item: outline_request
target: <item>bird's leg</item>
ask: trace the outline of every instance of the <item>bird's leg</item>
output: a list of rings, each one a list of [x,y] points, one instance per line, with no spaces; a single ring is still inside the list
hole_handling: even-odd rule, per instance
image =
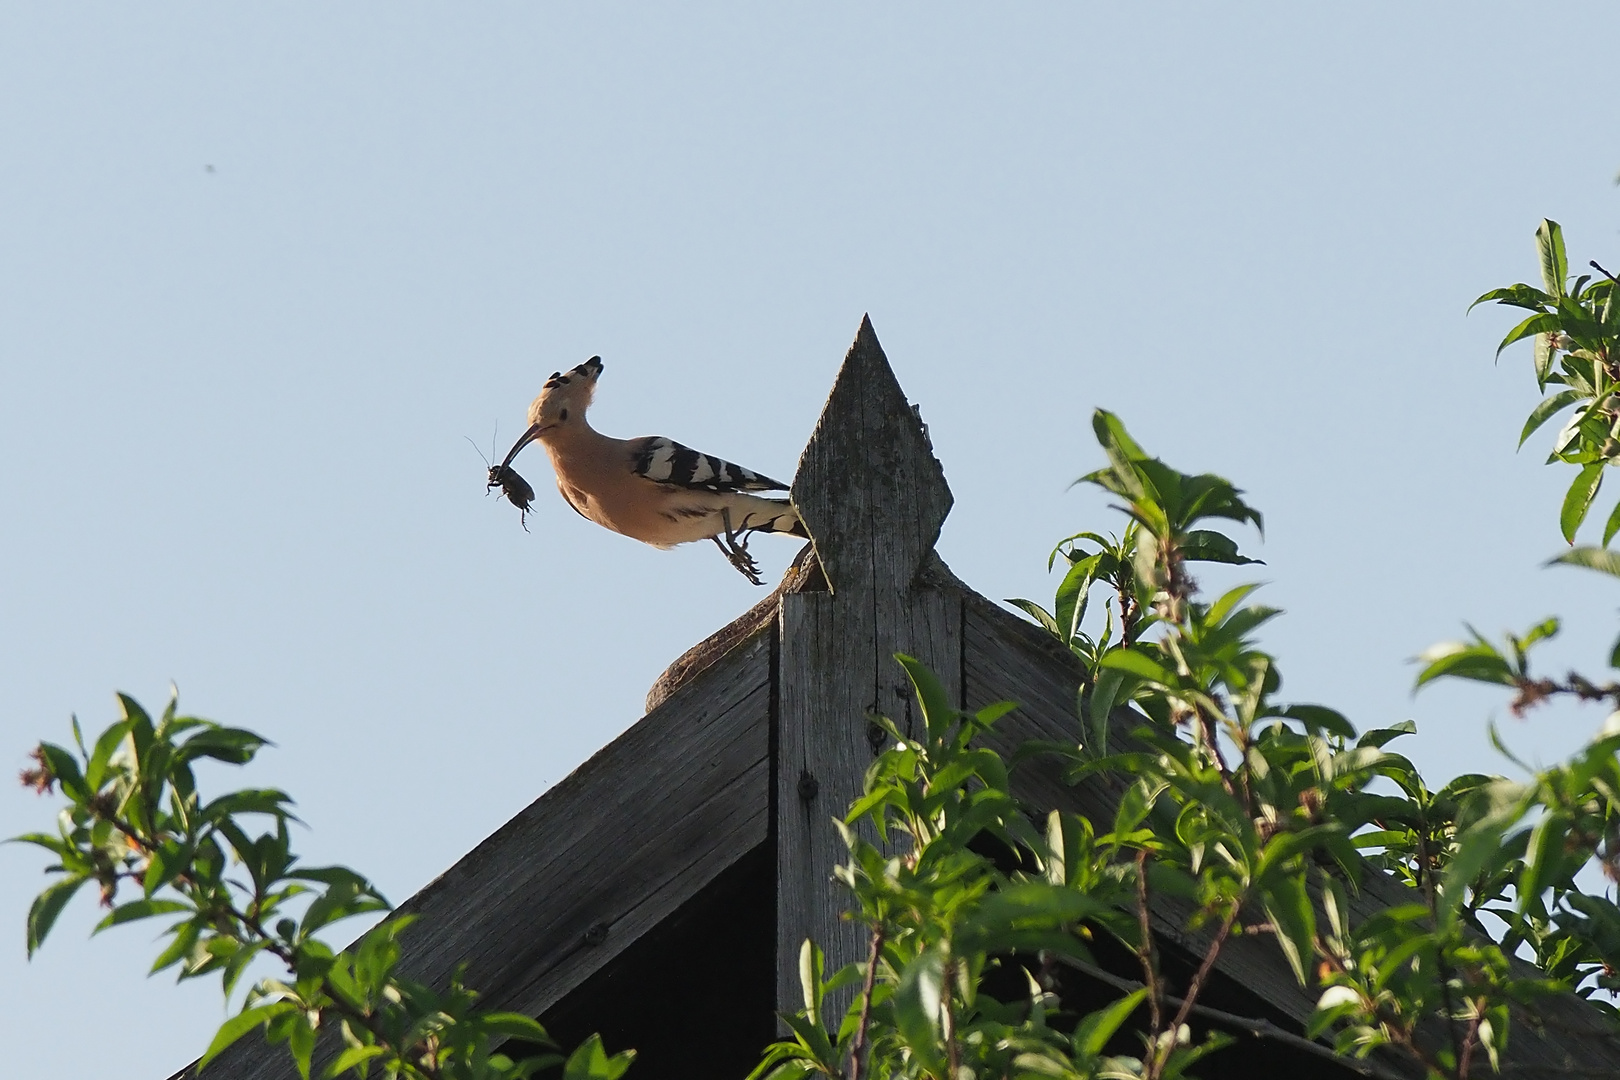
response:
[[[721,513],[725,531],[725,542],[718,536],[711,537],[735,568],[756,585],[764,585],[763,581],[759,575],[759,567],[748,553],[746,541],[732,526],[728,508],[722,507]]]

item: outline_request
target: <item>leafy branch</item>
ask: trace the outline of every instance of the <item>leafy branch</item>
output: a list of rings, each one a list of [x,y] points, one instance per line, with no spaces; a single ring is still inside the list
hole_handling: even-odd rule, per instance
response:
[[[346,867],[304,867],[290,848],[291,799],[277,790],[242,790],[204,802],[198,791],[193,766],[204,760],[246,765],[267,742],[252,732],[178,714],[174,698],[155,723],[135,699],[120,694],[122,716],[87,747],[75,718],[75,750],[41,742],[20,780],[42,795],[58,791],[67,799],[56,834],[32,833],[14,839],[48,850],[58,861],[46,871],[62,877],[39,895],[27,915],[29,956],[41,946],[69,901],[86,884],[96,882],[106,914],[95,930],[166,916],[179,916],[164,932],[170,940],[152,966],[153,973],[175,967],[181,980],[219,973],[227,1000],[256,958],[279,960],[286,976],[263,979],[248,991],[243,1008],[223,1024],[198,1063],[201,1069],[246,1034],[261,1028],[271,1043],[285,1043],[300,1074],[308,1080],[320,1032],[334,1029],[342,1043],[323,1075],[366,1074],[374,1064],[388,1076],[422,1080],[519,1080],[561,1065],[566,1080],[617,1080],[632,1060],[630,1052],[608,1057],[595,1036],[565,1058],[539,1023],[520,1013],[477,1011],[475,994],[454,977],[443,993],[399,976],[400,937],[411,919],[395,917],[374,926],[346,951],[337,952],[317,935],[346,918],[389,912],[389,904],[365,878]],[[517,1059],[497,1049],[510,1039],[536,1049]],[[255,834],[249,819],[268,820],[268,827]]]

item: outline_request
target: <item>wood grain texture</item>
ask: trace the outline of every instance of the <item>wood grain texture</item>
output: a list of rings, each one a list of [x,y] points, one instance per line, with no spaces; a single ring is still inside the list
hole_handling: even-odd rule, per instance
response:
[[[832,878],[832,867],[847,861],[847,849],[834,823],[862,792],[864,776],[881,744],[874,744],[869,714],[881,711],[905,730],[921,731],[910,683],[894,656],[898,651],[924,660],[940,676],[953,700],[960,700],[960,602],[953,594],[918,589],[890,601],[884,622],[878,623],[871,605],[853,601],[868,598],[816,593],[783,596],[781,642],[778,771],[778,1009],[795,1010],[803,1004],[797,965],[801,944],[808,936],[825,951],[829,972],[864,955],[865,929],[840,917],[849,905],[848,890]]]
[[[420,916],[403,938],[402,975],[441,986],[457,964],[467,962],[466,984],[482,992],[485,1006],[537,1016],[768,836],[770,797],[769,747],[773,630],[768,626],[714,664],[502,827],[399,909]],[[207,1068],[210,1080],[294,1077],[284,1046],[270,1049],[251,1035]],[[586,944],[593,927],[606,932],[599,944]]]
[[[832,590],[863,590],[881,579],[909,584],[933,547],[953,500],[940,465],[931,452],[921,419],[906,400],[868,319],[864,319],[799,463],[791,496],[811,537]]]
[[[644,712],[651,713],[677,690],[732,650],[767,626],[774,627],[779,617],[780,601],[782,594],[825,588],[820,569],[815,559],[812,545],[805,544],[773,591],[751,609],[685,652],[667,667],[648,691],[645,700]]]
[[[777,783],[778,921],[776,955],[778,1011],[795,1011],[803,1005],[797,963],[802,942],[808,937],[824,950],[829,972],[859,956],[862,928],[839,917],[847,907],[847,892],[831,878],[833,867],[846,859],[847,851],[833,823],[861,792],[862,777],[872,758],[866,714],[874,704],[879,663],[872,645],[870,609],[856,610],[831,594],[786,595],[782,601]],[[828,671],[840,671],[842,678],[826,678]]]
[[[847,850],[833,822],[859,794],[875,752],[869,713],[885,712],[904,727],[917,725],[909,682],[893,656],[901,651],[931,665],[956,701],[961,697],[960,593],[919,584],[918,575],[952,502],[917,415],[903,395],[870,324],[864,320],[801,461],[792,492],[832,593],[788,593],[781,598],[777,781],[778,917],[777,945],[778,1009],[791,1012],[802,1006],[797,960],[804,940],[811,937],[826,953],[829,972],[864,955],[865,929],[840,918],[848,906],[847,891],[832,878],[832,868],[847,859]]]

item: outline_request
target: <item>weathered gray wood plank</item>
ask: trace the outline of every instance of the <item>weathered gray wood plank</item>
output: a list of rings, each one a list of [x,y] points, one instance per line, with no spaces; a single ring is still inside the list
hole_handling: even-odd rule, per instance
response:
[[[485,1006],[538,1015],[714,879],[723,869],[767,838],[769,828],[771,656],[774,627],[732,650],[519,814],[399,908],[420,917],[404,937],[403,975],[441,986],[458,963],[467,962],[466,984],[482,992]],[[207,1077],[222,1080],[293,1077],[285,1050],[249,1037],[208,1068]]]
[[[742,642],[752,638],[765,627],[775,627],[779,617],[781,597],[785,594],[803,591],[821,578],[821,571],[815,559],[812,545],[805,544],[773,591],[749,610],[689,649],[669,665],[649,689],[645,701],[645,712],[651,713],[677,690]]]
[[[825,592],[783,596],[778,729],[777,810],[778,887],[777,1010],[794,1011],[803,1003],[797,965],[800,946],[809,937],[826,953],[829,972],[858,956],[863,933],[860,927],[839,918],[847,906],[847,892],[832,880],[832,868],[845,860],[847,851],[833,823],[860,793],[862,777],[872,758],[866,715],[875,700],[879,665],[872,645],[870,609],[851,611],[853,605]]]
[[[880,346],[869,318],[864,319],[802,457],[793,483],[792,498],[811,537],[832,591],[863,591],[875,583],[887,589],[910,584],[932,549],[953,500],[940,465],[933,455],[920,418],[907,401]]]
[[[869,605],[852,603],[852,597],[818,593],[783,596],[778,766],[778,1009],[798,1009],[802,998],[796,959],[807,936],[825,951],[829,972],[864,955],[865,930],[840,918],[849,905],[848,891],[831,877],[834,865],[847,861],[847,849],[833,822],[861,793],[865,773],[880,746],[867,715],[881,711],[906,730],[921,730],[911,686],[893,654],[902,652],[925,661],[939,675],[953,701],[960,701],[960,599],[942,591],[918,589],[889,604],[889,614],[878,624]]]
[[[847,892],[831,875],[848,853],[833,823],[858,795],[875,750],[868,714],[878,710],[904,725],[916,723],[909,683],[893,656],[899,651],[922,659],[938,673],[955,701],[961,697],[960,593],[924,586],[917,580],[952,500],[917,417],[898,385],[868,320],[864,320],[800,463],[792,492],[832,592],[785,594],[781,606],[777,780],[778,920],[777,953],[778,1009],[791,1012],[802,1005],[797,962],[803,939],[811,938],[826,951],[829,971],[864,955],[864,929],[840,918],[848,906]]]

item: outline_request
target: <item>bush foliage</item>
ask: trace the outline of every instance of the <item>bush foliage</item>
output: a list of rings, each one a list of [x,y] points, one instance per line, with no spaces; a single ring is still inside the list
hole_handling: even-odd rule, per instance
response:
[[[1514,762],[1524,779],[1467,774],[1435,787],[1394,747],[1411,723],[1360,731],[1330,707],[1281,700],[1278,664],[1256,635],[1276,614],[1246,584],[1204,600],[1193,572],[1200,563],[1250,564],[1232,530],[1263,527],[1261,514],[1225,478],[1180,472],[1140,448],[1117,417],[1098,410],[1092,423],[1106,463],[1080,479],[1116,496],[1125,519],[1119,532],[1079,531],[1052,552],[1065,571],[1051,606],[1012,601],[1073,653],[1083,673],[1073,739],[1001,758],[981,738],[1014,704],[963,713],[924,666],[902,656],[925,722],[919,738],[878,717],[891,742],[867,771],[864,793],[841,821],[850,859],[836,869],[868,944],[863,960],[829,973],[814,941],[801,954],[804,1009],[783,1019],[790,1036],[766,1049],[754,1078],[1181,1078],[1233,1038],[1199,999],[1224,947],[1239,935],[1266,938],[1319,1004],[1305,1036],[1258,1031],[1315,1054],[1364,1056],[1380,1048],[1411,1056],[1432,1076],[1460,1079],[1499,1067],[1516,1007],[1552,995],[1579,995],[1613,1020],[1620,976],[1620,909],[1592,872],[1620,878],[1620,683],[1573,674],[1559,680],[1532,671],[1531,652],[1559,630],[1554,618],[1496,644],[1477,634],[1424,652],[1417,686],[1448,678],[1501,684],[1516,715],[1563,695],[1616,709],[1597,737],[1568,761],[1542,771]],[[324,937],[339,920],[390,910],[371,883],[347,867],[305,867],[290,847],[291,800],[281,791],[243,790],[203,799],[193,769],[204,761],[243,765],[266,744],[258,735],[165,710],[157,719],[121,695],[121,718],[87,744],[75,720],[73,748],[41,743],[23,782],[66,799],[56,832],[17,837],[50,852],[52,880],[26,917],[29,954],[41,945],[71,896],[94,883],[108,912],[95,929],[151,918],[171,920],[153,972],[174,968],[182,979],[218,974],[228,998],[253,960],[273,958],[283,974],[257,982],[202,1056],[204,1064],[251,1031],[284,1045],[307,1079],[322,1030],[341,1039],[323,1074],[457,1080],[555,1075],[617,1080],[633,1054],[608,1054],[597,1037],[567,1053],[529,1016],[480,1010],[470,988],[421,986],[398,975],[403,916],[385,919],[340,951]],[[1620,318],[1612,275],[1570,277],[1561,229],[1549,220],[1536,232],[1543,283],[1495,289],[1479,299],[1530,311],[1502,343],[1531,339],[1539,402],[1524,425],[1520,442],[1569,409],[1548,461],[1575,467],[1558,526],[1572,545],[1620,451]],[[1060,762],[1075,785],[1110,777],[1123,794],[1111,821],[1026,806],[1014,796],[1008,773],[1035,756]],[[1157,897],[1177,899],[1204,953],[1173,990],[1150,930]],[[1620,529],[1617,504],[1597,546],[1572,547],[1553,560],[1620,576],[1620,559],[1607,546]],[[1408,886],[1408,901],[1357,919],[1350,899],[1378,873]],[[1077,975],[1110,985],[1113,1000],[1090,1011],[1065,998]],[[1127,980],[1098,962],[1107,949],[1135,968]]]

